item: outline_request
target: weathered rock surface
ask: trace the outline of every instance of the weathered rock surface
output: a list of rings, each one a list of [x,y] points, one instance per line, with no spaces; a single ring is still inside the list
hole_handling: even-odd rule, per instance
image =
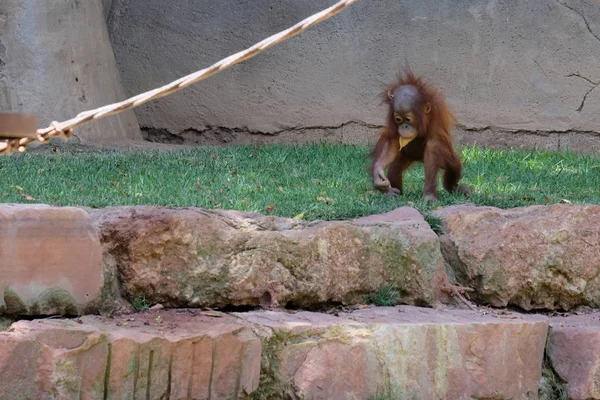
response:
[[[378,391],[389,391],[401,398],[438,399],[489,398],[536,399],[548,324],[547,318],[533,315],[505,314],[502,318],[471,311],[436,310],[407,306],[385,308],[369,308],[336,316],[310,312],[287,313],[270,311],[227,314],[189,310],[150,312],[112,318],[86,316],[79,320],[40,320],[15,322],[7,332],[0,332],[0,398],[71,399],[218,399],[257,398],[367,399]]]
[[[438,287],[447,281],[437,237],[417,211],[411,208],[401,208],[387,214],[340,222],[307,222],[233,211],[210,211],[199,209],[170,209],[155,207],[118,207],[90,211],[100,228],[106,263],[117,269],[122,290],[132,299],[143,295],[150,303],[160,303],[167,307],[207,306],[276,305],[314,306],[332,302],[352,303],[363,302],[365,295],[376,291],[385,284],[394,283],[399,293],[399,301],[410,304],[432,304],[443,296]]]
[[[576,315],[565,317],[554,317],[550,319],[550,331],[548,335],[547,352],[553,368],[560,378],[566,382],[568,391],[568,398],[573,400],[600,399],[600,313],[596,312],[588,315]]]
[[[439,210],[435,214],[443,218],[445,232],[440,238],[442,251],[446,260],[450,265],[459,283],[475,288],[474,299],[496,306],[516,305],[526,310],[537,309],[569,309],[578,305],[600,306],[600,207],[593,205],[576,205],[560,204],[549,206],[535,206],[504,210],[491,207],[457,206]]]
[[[174,311],[161,313],[162,322],[156,322],[157,314],[136,315],[116,321],[94,316],[85,316],[80,324],[73,320],[57,320],[19,321],[7,332],[0,333],[0,399],[28,398],[43,399],[170,399],[174,400],[193,399],[221,399],[242,398],[256,390],[259,382],[261,354],[261,342],[246,324],[241,323],[239,319],[223,315],[219,318],[188,314],[178,314]]]
[[[260,326],[269,327],[271,331],[264,331],[263,374],[259,391],[271,394],[276,398],[286,398],[283,393],[293,393],[296,397],[289,398],[331,399],[336,398],[366,399],[380,391],[391,390],[397,398],[440,399],[532,399],[537,397],[543,355],[548,325],[547,318],[541,316],[512,314],[506,319],[471,311],[443,311],[407,306],[385,308],[369,308],[336,316],[307,312],[290,314],[267,311],[253,312],[236,315]]]
[[[68,207],[54,207],[42,205],[24,205],[2,204],[0,208],[0,313],[18,315],[78,314],[84,310],[93,311],[91,303],[99,297],[104,283],[101,246],[98,234],[92,220],[86,212],[80,209]]]
[[[50,392],[50,376],[51,372],[47,370],[47,366],[52,363],[52,350],[30,338],[0,332],[0,398],[7,399],[45,399],[35,396]]]

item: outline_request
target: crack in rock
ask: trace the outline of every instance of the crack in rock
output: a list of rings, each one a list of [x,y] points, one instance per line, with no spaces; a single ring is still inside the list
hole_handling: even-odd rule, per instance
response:
[[[584,22],[587,29],[590,34],[600,42],[600,35],[596,34],[592,29],[587,19],[583,13],[571,6],[562,2],[559,0],[554,0],[559,4],[575,13],[581,17]],[[585,102],[588,96],[594,89],[600,85],[600,82],[594,82],[590,79],[582,76],[578,73],[573,74],[569,74],[568,77],[574,76],[585,80],[594,86],[587,91],[584,96],[579,106],[576,110],[577,112],[581,112],[585,106]]]
[[[341,132],[345,127],[354,125],[362,128],[379,130],[383,128],[383,125],[371,124],[361,121],[350,120],[338,125],[326,126],[322,125],[286,127],[282,129],[271,131],[265,131],[253,130],[246,127],[230,127],[209,125],[201,128],[195,128],[191,127],[175,133],[165,128],[158,128],[147,126],[140,127],[145,140],[150,142],[180,144],[190,143],[201,144],[210,142],[225,143],[234,142],[238,135],[246,135],[270,137],[276,137],[283,134],[288,133],[298,132],[299,134],[312,131],[323,131],[325,137]]]
[[[517,129],[513,129],[490,125],[484,126],[468,126],[458,124],[456,128],[466,132],[483,132],[488,131],[502,133],[508,133],[516,135],[525,135],[548,136],[554,134],[566,135],[570,134],[583,135],[591,135],[596,136],[600,135],[600,132],[585,130],[572,129],[564,130],[537,130]]]
[[[577,72],[578,73],[572,73],[566,76],[567,77],[577,77],[584,80],[592,85],[593,85],[584,95],[579,107],[575,111],[580,112],[584,109],[585,102],[588,96],[594,89],[600,85],[600,80],[599,82],[595,82],[592,80],[588,78],[581,75]]]
[[[577,77],[582,79],[588,82],[593,85],[597,85],[600,84],[600,80],[599,82],[595,82],[591,80],[591,79],[581,75],[580,74],[579,72],[575,73],[572,73],[568,75],[565,76],[568,77]]]
[[[593,32],[585,15],[576,9],[558,0],[555,0],[557,3],[579,15],[583,20],[589,33],[595,37],[599,42],[600,40],[600,36],[597,34]]]
[[[335,126],[317,126],[295,127],[286,128],[278,131],[268,132],[252,130],[247,128],[214,126],[204,127],[200,129],[194,128],[189,128],[175,134],[166,128],[157,128],[146,126],[141,127],[145,140],[151,142],[184,145],[193,145],[239,143],[244,135],[261,136],[268,138],[277,138],[280,134],[297,132],[298,136],[311,131],[338,131],[346,126],[353,125],[368,129],[377,130],[382,129],[383,126],[356,121],[351,121]],[[457,124],[454,130],[471,133],[486,132],[526,136],[530,135],[547,137],[554,134],[565,135],[582,135],[599,136],[600,132],[588,130],[569,129],[563,130],[542,130],[514,129],[507,127],[493,125],[477,126],[472,126]],[[589,95],[600,83],[576,74],[570,74],[569,76],[578,77],[593,85],[586,93],[577,111],[581,111],[585,105],[585,101]]]
[[[577,110],[575,111],[580,112],[583,110],[585,103],[586,100],[588,96],[598,85],[597,83],[596,85],[589,89],[584,95],[580,105],[577,109]]]

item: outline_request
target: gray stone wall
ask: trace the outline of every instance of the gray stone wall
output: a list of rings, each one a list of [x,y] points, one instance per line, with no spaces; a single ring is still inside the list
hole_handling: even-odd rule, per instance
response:
[[[105,22],[102,0],[0,0],[0,111],[7,111],[33,113],[38,117],[40,127],[47,127],[53,120],[62,121],[74,117],[80,112],[125,99],[125,94],[112,50]],[[84,142],[117,146],[141,139],[139,126],[134,113],[130,111],[76,128],[74,134]]]
[[[353,143],[373,140],[385,114],[378,98],[384,84],[392,80],[405,61],[434,84],[443,89],[461,124],[456,133],[460,143],[553,149],[593,150],[600,149],[600,4],[594,0],[462,1],[439,0],[361,0],[339,15],[254,58],[172,96],[150,103],[135,111],[143,131],[150,140],[205,144],[265,142],[298,143],[319,140]],[[109,33],[127,94],[137,94],[209,65],[264,38],[334,3],[334,1],[312,0],[279,1],[275,0],[179,0],[168,4],[162,0],[104,0],[113,5],[108,21]]]
[[[377,96],[406,61],[432,83],[443,89],[461,124],[455,132],[459,143],[585,151],[600,151],[600,2],[595,0],[449,1],[361,0],[337,16],[248,61],[171,96],[150,103],[133,111],[104,119],[77,129],[76,134],[86,142],[113,144],[141,138],[139,124],[145,137],[152,141],[193,144],[254,143],[300,143],[324,140],[333,142],[356,143],[373,142],[386,114]],[[35,112],[44,126],[54,119],[63,120],[83,111],[140,93],[207,66],[266,37],[334,3],[334,0],[255,1],[245,0],[180,0],[173,2],[158,0],[49,0],[45,2],[6,0],[0,8],[0,110]]]

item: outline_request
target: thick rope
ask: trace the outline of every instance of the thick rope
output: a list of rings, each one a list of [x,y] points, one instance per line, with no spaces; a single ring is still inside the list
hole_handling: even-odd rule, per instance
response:
[[[51,123],[49,127],[37,130],[37,138],[17,138],[0,141],[0,154],[8,154],[15,151],[24,152],[28,145],[36,141],[44,143],[55,137],[69,137],[72,133],[74,128],[90,121],[132,109],[147,102],[176,92],[192,84],[209,77],[243,61],[250,59],[270,47],[293,37],[302,32],[311,26],[330,18],[358,0],[343,0],[330,7],[303,20],[290,28],[273,35],[246,49],[221,60],[209,67],[188,75],[159,88],[135,96],[127,100],[80,113],[74,118],[60,123],[55,121]]]

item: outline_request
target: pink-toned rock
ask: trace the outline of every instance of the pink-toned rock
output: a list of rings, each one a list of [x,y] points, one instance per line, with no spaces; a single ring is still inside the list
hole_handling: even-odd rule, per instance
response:
[[[52,353],[50,349],[38,342],[29,338],[25,338],[0,332],[0,399],[44,399],[43,394],[50,391],[51,371],[48,367],[52,361]]]
[[[13,393],[16,387],[26,389],[32,399],[149,399],[156,400],[168,398],[173,400],[246,398],[258,388],[261,358],[261,342],[246,323],[226,315],[219,318],[169,311],[157,313],[138,314],[118,319],[106,319],[95,316],[83,317],[81,323],[71,320],[18,321],[8,332],[0,333],[0,377],[5,377],[0,384],[0,393]],[[157,315],[161,316],[161,322],[156,321]]]
[[[109,319],[96,316],[86,316],[79,320],[52,319],[15,322],[8,331],[0,333],[0,398],[63,399],[215,399],[260,398],[367,399],[381,389],[392,389],[395,398],[443,399],[488,398],[536,399],[548,324],[547,318],[533,315],[505,314],[498,316],[471,311],[441,310],[401,306],[386,308],[368,308],[336,316],[310,312],[287,313],[271,311],[227,314],[182,310],[174,310],[136,314]]]
[[[395,398],[444,399],[532,399],[537,397],[548,325],[547,317],[533,315],[507,314],[496,316],[473,311],[437,310],[407,306],[390,308],[368,308],[349,313],[340,313],[339,317],[311,312],[283,313],[269,311],[238,313],[239,317],[271,330],[263,331],[268,372],[271,379],[268,389],[273,398],[283,398],[285,392],[293,398],[330,399],[367,399],[379,390],[391,388]]]
[[[593,205],[561,205],[535,206],[503,210],[491,207],[458,206],[445,208],[435,213],[444,219],[444,234],[440,237],[442,251],[460,284],[475,288],[473,299],[496,306],[516,305],[526,310],[537,309],[569,309],[578,305],[600,306],[600,207]]]
[[[248,305],[270,307],[278,305],[312,306],[330,302],[360,303],[365,301],[365,295],[376,291],[389,282],[396,284],[400,302],[411,304],[433,304],[441,295],[439,287],[447,281],[437,237],[416,209],[402,208],[387,214],[349,221],[311,222],[233,211],[191,209],[171,209],[156,207],[118,207],[91,211],[101,231],[106,260],[111,260],[124,290],[130,299],[143,295],[151,303],[160,303],[167,307],[213,307]]]
[[[81,209],[66,207],[53,207],[42,205],[24,205],[2,204],[0,208],[0,313],[30,315],[68,314],[77,315],[99,296],[103,283],[102,253],[98,234],[88,214]]]
[[[573,400],[600,399],[600,311],[585,315],[576,315],[565,317],[554,317],[550,319],[550,331],[548,336],[547,353],[554,370],[563,381],[567,383],[568,398]]]

